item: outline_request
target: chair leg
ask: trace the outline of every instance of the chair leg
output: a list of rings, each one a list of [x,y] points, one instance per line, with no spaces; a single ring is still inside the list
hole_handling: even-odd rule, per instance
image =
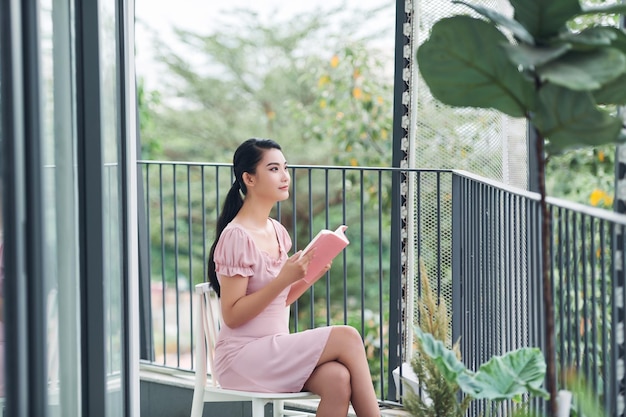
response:
[[[265,415],[265,401],[261,399],[255,398],[256,399],[252,399],[252,417],[264,417]]]
[[[193,395],[192,405],[190,417],[202,417],[204,406],[204,390],[200,391],[200,390],[196,388]]]
[[[273,403],[273,417],[283,417],[284,415],[284,404],[283,400],[274,400]]]

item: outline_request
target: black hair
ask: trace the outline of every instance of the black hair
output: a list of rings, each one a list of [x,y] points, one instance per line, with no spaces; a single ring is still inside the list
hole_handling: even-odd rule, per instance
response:
[[[220,287],[215,269],[214,254],[216,246],[224,229],[235,217],[243,205],[242,193],[244,197],[247,192],[246,186],[243,180],[243,173],[255,174],[257,165],[261,160],[265,151],[271,149],[276,149],[281,150],[280,144],[270,139],[264,139],[250,138],[242,143],[236,150],[233,157],[233,172],[235,179],[226,197],[221,214],[217,221],[216,227],[215,238],[210,250],[208,261],[208,278],[211,286],[215,291],[218,296],[220,296]]]

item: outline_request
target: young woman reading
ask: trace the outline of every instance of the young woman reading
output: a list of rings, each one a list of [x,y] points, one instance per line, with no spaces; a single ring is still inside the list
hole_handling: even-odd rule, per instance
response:
[[[301,250],[289,257],[292,244],[287,231],[281,224],[268,216],[275,204],[288,198],[290,187],[290,176],[285,158],[279,145],[275,141],[264,139],[250,139],[238,146],[233,159],[235,180],[228,194],[216,228],[216,239],[211,248],[209,259],[209,278],[211,285],[220,297],[222,321],[215,352],[216,377],[223,388],[270,392],[288,392],[311,391],[321,397],[316,416],[320,417],[335,416],[346,417],[350,403],[358,417],[379,417],[380,413],[361,337],[353,327],[339,325],[317,328],[289,334],[287,307],[312,285],[303,280],[309,262],[315,255],[314,251],[301,256]],[[328,264],[320,276],[330,269]]]

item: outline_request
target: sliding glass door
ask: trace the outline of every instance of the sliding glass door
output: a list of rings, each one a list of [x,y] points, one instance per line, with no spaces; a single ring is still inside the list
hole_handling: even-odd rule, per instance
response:
[[[0,260],[0,297],[0,416],[127,416],[133,408],[130,399],[138,389],[138,381],[130,380],[130,306],[133,296],[129,294],[131,255],[128,224],[128,167],[132,165],[125,149],[135,147],[127,109],[130,96],[134,99],[134,88],[127,65],[129,40],[126,30],[132,14],[132,0],[3,0],[0,4],[0,189]]]

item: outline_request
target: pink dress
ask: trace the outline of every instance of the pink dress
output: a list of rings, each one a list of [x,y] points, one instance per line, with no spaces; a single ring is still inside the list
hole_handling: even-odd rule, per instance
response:
[[[285,302],[290,288],[286,288],[280,295],[257,316],[243,325],[236,328],[229,328],[222,321],[215,352],[215,376],[223,388],[251,391],[270,392],[299,392],[313,371],[326,344],[331,328],[323,327],[290,334],[288,323],[288,312]],[[267,253],[259,250],[251,237],[243,227],[235,223],[231,223],[225,228],[215,249],[214,258],[218,276],[230,276],[241,275],[249,278],[247,290],[247,294],[258,291],[277,276],[288,257],[287,253],[291,248],[291,240],[285,228],[275,220],[271,219],[279,242],[280,254],[278,259],[274,259]]]

